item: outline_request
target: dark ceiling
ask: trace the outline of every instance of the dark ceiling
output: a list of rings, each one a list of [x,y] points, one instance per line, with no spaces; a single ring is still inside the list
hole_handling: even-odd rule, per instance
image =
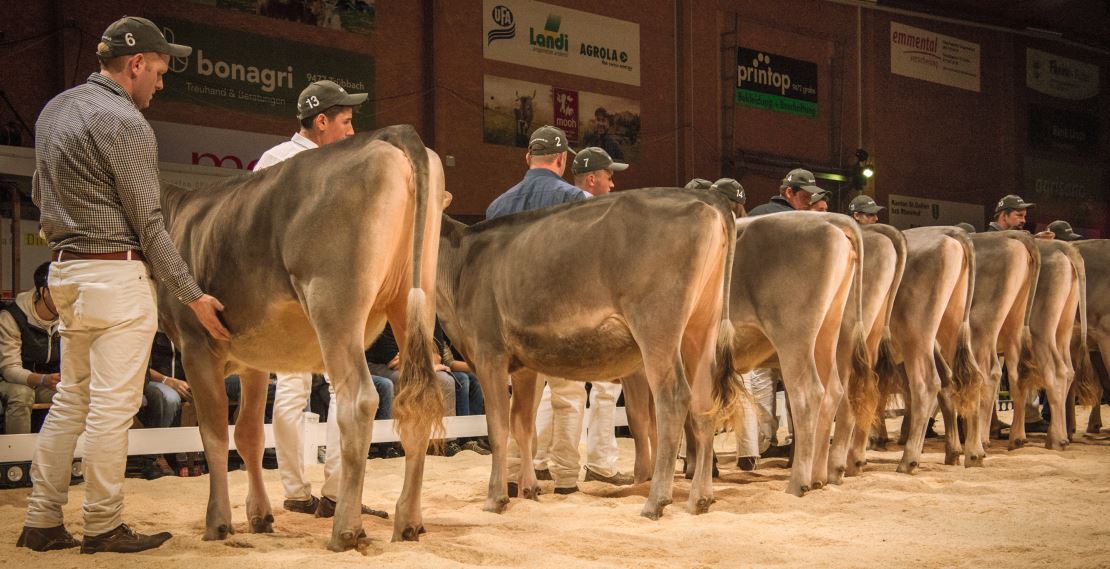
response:
[[[1029,30],[1035,32],[1047,32],[1051,35],[1059,34],[1063,39],[1096,48],[1110,54],[1110,0],[882,0],[878,0],[879,5],[910,10],[950,18],[954,18],[1020,30]]]

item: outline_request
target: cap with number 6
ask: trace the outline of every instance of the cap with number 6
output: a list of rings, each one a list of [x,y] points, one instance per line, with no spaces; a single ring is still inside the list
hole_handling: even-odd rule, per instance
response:
[[[177,44],[169,43],[161,31],[153,22],[146,18],[125,16],[109,25],[100,38],[100,42],[97,47],[97,55],[103,58],[110,58],[146,52],[155,52],[176,57],[185,57],[191,54],[192,47]]]
[[[336,106],[356,106],[366,101],[369,96],[365,93],[359,93],[351,94],[335,82],[328,80],[320,80],[311,84],[300,93],[297,103],[297,118],[301,120],[311,117]]]

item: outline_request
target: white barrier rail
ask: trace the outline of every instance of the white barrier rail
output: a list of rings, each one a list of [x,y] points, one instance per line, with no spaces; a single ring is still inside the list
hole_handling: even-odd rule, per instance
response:
[[[198,427],[178,427],[174,428],[145,428],[129,430],[128,455],[145,455],[203,451]],[[32,459],[37,442],[37,434],[0,435],[0,463],[27,462]],[[487,434],[485,415],[450,417],[444,419],[447,438],[483,436]],[[317,448],[326,444],[326,424],[320,423],[315,413],[305,413],[305,443],[303,454],[306,463],[315,463],[317,459]],[[394,430],[393,420],[378,420],[374,422],[372,443],[398,442],[398,437]],[[627,419],[624,407],[616,407],[614,426],[627,426]],[[264,424],[265,448],[274,448],[271,424]],[[75,450],[75,458],[84,457],[84,435],[80,435]],[[234,426],[229,426],[229,449],[235,449]]]

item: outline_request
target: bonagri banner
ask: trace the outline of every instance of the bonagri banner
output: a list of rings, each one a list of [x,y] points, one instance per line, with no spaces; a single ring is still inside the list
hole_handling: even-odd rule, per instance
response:
[[[737,75],[736,102],[745,106],[812,118],[817,116],[818,102],[818,67],[816,63],[743,47],[739,47],[737,53]]]
[[[188,57],[170,59],[171,73],[159,98],[166,100],[288,118],[292,127],[296,124],[296,97],[309,83],[323,79],[333,80],[350,92],[369,93],[369,100],[356,111],[354,121],[357,130],[373,129],[374,62],[372,57],[361,54],[178,20],[159,18],[163,31],[169,41],[192,46],[194,51]]]
[[[891,72],[896,74],[977,92],[980,92],[980,48],[979,44],[891,21],[890,34]]]
[[[1027,47],[1026,54],[1027,71],[1026,82],[1028,87],[1041,93],[1065,99],[1076,100],[1084,100],[1096,96],[1099,91],[1099,67],[1094,65]]]
[[[483,54],[485,58],[543,69],[640,86],[640,43],[639,24],[529,0],[483,0]]]

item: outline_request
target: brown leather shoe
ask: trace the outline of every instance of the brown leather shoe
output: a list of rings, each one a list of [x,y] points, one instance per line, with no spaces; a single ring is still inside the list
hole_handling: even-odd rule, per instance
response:
[[[283,507],[286,511],[298,513],[310,514],[314,514],[318,511],[320,504],[320,500],[314,496],[310,496],[310,498],[305,500],[298,500],[286,499],[283,503]]]
[[[40,552],[78,547],[80,545],[65,528],[63,524],[49,528],[42,528],[24,527],[17,541],[17,547],[25,547],[35,551]]]
[[[150,535],[140,534],[135,532],[124,523],[109,532],[95,536],[85,535],[81,544],[80,552],[84,554],[91,554],[100,552],[131,553],[139,552],[160,547],[165,542],[171,538],[172,534],[168,532],[162,532]]]
[[[320,518],[330,518],[334,516],[337,503],[329,498],[324,496],[319,499],[319,504],[315,512],[315,517]],[[388,513],[384,511],[376,510],[365,505],[361,505],[361,513],[365,515],[372,515],[384,519],[388,519]]]
[[[630,485],[634,483],[634,477],[630,474],[618,472],[611,476],[605,476],[594,471],[588,467],[584,467],[586,472],[584,481],[597,481],[617,486]]]

